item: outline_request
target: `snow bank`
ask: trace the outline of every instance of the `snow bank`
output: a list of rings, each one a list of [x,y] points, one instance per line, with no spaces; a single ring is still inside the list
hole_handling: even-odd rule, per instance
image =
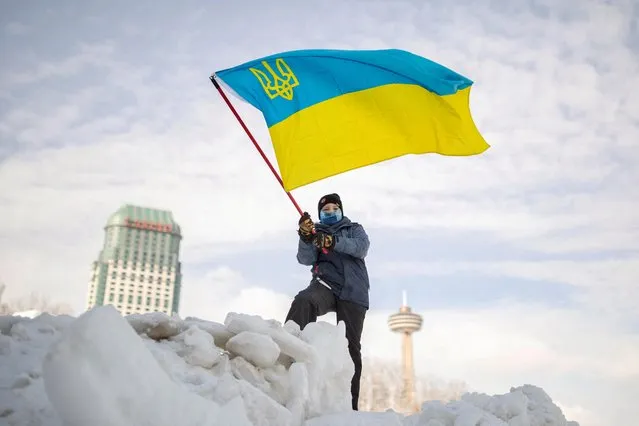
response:
[[[70,325],[60,340],[53,344],[44,361],[43,367],[44,385],[49,399],[67,426],[150,425],[200,425],[204,426],[223,425],[250,425],[236,399],[222,405],[207,400],[180,387],[165,374],[158,363],[139,337],[114,308],[108,307],[88,312]]]
[[[559,409],[542,389],[531,386],[516,388],[504,395],[465,394],[459,401],[447,402],[430,401],[423,404],[421,412],[408,416],[390,411],[382,413],[350,411],[350,380],[353,372],[342,323],[337,326],[322,322],[311,324],[302,331],[292,322],[282,326],[279,322],[245,314],[230,313],[223,324],[189,318],[181,319],[156,313],[123,317],[111,306],[93,309],[79,317],[41,315],[34,318],[8,316],[0,318],[0,424],[44,426],[115,425],[190,426],[236,425],[241,426],[325,426],[356,425],[391,426],[578,426],[566,420]]]
[[[31,318],[34,318],[40,315],[42,312],[35,310],[30,310],[26,311],[16,312],[11,315],[16,316]]]

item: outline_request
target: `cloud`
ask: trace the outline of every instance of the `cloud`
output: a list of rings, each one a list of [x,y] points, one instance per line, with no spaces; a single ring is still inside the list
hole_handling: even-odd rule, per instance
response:
[[[577,260],[498,261],[472,262],[468,261],[452,262],[386,262],[378,270],[381,275],[397,277],[416,276],[466,275],[470,274],[479,279],[486,277],[507,277],[534,280],[528,285],[535,285],[534,281],[561,283],[569,285],[578,290],[576,300],[582,309],[586,309],[592,313],[604,314],[608,317],[634,319],[639,316],[639,304],[635,277],[639,275],[639,258],[633,257],[620,259],[576,261]]]
[[[78,43],[77,51],[72,55],[63,58],[59,60],[38,60],[33,68],[25,69],[18,71],[9,71],[2,77],[2,88],[10,87],[15,88],[39,82],[46,83],[53,79],[62,79],[73,76],[77,76],[91,66],[99,66],[105,64],[105,58],[113,54],[115,48],[114,44],[108,41],[97,43]]]
[[[22,23],[18,22],[10,22],[4,26],[4,29],[5,33],[13,36],[17,36],[27,34],[31,29],[30,27]]]
[[[300,198],[313,191],[310,204],[318,193],[342,187],[353,212],[372,226],[399,226],[409,228],[445,227],[460,230],[486,230],[544,251],[598,249],[614,246],[630,247],[637,234],[627,231],[636,219],[611,220],[612,211],[602,208],[601,197],[627,211],[632,202],[625,191],[636,192],[629,179],[621,189],[615,181],[594,191],[583,186],[610,177],[621,166],[604,151],[614,147],[619,131],[601,126],[602,115],[590,106],[618,100],[599,88],[609,87],[612,70],[601,71],[581,56],[567,55],[557,46],[557,38],[577,53],[575,41],[562,36],[574,32],[587,34],[596,30],[577,16],[572,17],[566,28],[558,24],[566,11],[539,13],[535,8],[519,10],[514,21],[526,25],[511,38],[512,27],[504,27],[499,9],[477,8],[478,18],[466,18],[460,14],[450,26],[441,26],[437,42],[430,40],[413,25],[403,25],[399,35],[389,32],[385,44],[410,34],[414,37],[408,46],[460,69],[467,69],[477,82],[474,97],[476,116],[495,146],[483,157],[460,159],[409,157],[350,173],[300,190]],[[198,80],[196,71],[174,64],[170,72],[117,57],[122,44],[112,41],[81,45],[71,57],[42,64],[31,73],[14,75],[13,83],[34,81],[71,73],[85,73],[95,67],[107,75],[58,106],[43,105],[14,110],[5,117],[5,134],[27,142],[62,144],[67,159],[99,157],[113,151],[112,162],[103,164],[104,175],[92,185],[108,187],[111,175],[128,182],[147,182],[159,176],[163,168],[149,166],[162,164],[165,174],[173,173],[177,161],[201,178],[185,180],[179,175],[181,185],[166,189],[172,192],[200,194],[217,169],[224,180],[212,183],[212,192],[222,185],[237,184],[259,197],[261,187],[284,205],[287,201],[231,116],[209,87],[178,83]],[[121,106],[106,116],[77,116],[92,109],[90,103],[115,90],[120,95],[110,101]],[[606,32],[611,49],[595,52],[615,57],[629,66],[637,67],[636,58],[624,54],[628,48],[614,45],[624,33]],[[383,9],[389,17],[412,10],[417,18],[426,13],[443,14],[439,7],[419,7],[406,3]],[[397,25],[379,19],[374,11],[351,22],[355,32],[366,33],[376,24]],[[69,169],[59,177],[78,180],[66,164],[45,151],[38,153],[38,163],[50,163],[53,170]],[[259,115],[246,106],[238,106],[262,141],[268,141]],[[474,22],[467,30],[480,45],[463,46],[450,29]],[[564,104],[582,108],[591,115],[572,120],[560,113],[558,105]],[[214,156],[196,164],[184,160],[190,150],[199,153],[198,143]],[[229,190],[223,194],[235,211],[243,211],[243,204]],[[551,91],[532,93],[534,87],[555,87],[567,93],[550,96]],[[560,240],[557,234],[580,226],[576,236]],[[367,47],[376,43],[359,38],[354,47]],[[594,140],[592,130],[614,134]],[[91,140],[91,149],[76,149],[78,144]],[[283,230],[287,221],[277,221],[272,230]],[[612,19],[621,19],[624,15],[605,9]],[[347,23],[339,19],[332,24],[341,29]],[[221,131],[225,134],[213,143],[211,136]],[[221,143],[231,134],[236,138],[229,144]],[[145,164],[141,164],[140,151],[145,151]],[[584,94],[577,100],[570,91]],[[358,6],[348,5],[349,10],[358,12]],[[592,208],[598,208],[597,217],[592,217]],[[268,143],[262,144],[272,157]],[[171,51],[167,60],[179,53]]]
[[[425,311],[425,327],[416,344],[424,368],[500,394],[513,383],[545,384],[567,406],[596,421],[624,408],[611,395],[636,390],[627,378],[635,378],[637,298],[632,279],[637,275],[637,160],[639,101],[630,88],[639,85],[639,62],[636,33],[637,8],[629,1],[498,1],[472,3],[400,1],[376,3],[330,1],[276,9],[246,0],[218,9],[183,10],[161,3],[151,11],[135,6],[124,7],[83,5],[47,11],[31,10],[4,23],[5,33],[14,31],[6,50],[7,66],[0,70],[0,203],[0,266],[11,299],[37,290],[83,309],[90,266],[101,248],[104,222],[123,202],[170,209],[183,228],[184,314],[219,318],[232,308],[282,318],[297,287],[306,284],[300,271],[254,273],[251,268],[282,264],[290,258],[297,213],[207,79],[212,71],[277,51],[307,47],[370,48],[400,47],[436,60],[474,79],[471,105],[476,122],[493,148],[478,157],[409,156],[354,171],[294,191],[300,206],[314,214],[318,195],[338,190],[348,215],[363,223],[374,237],[370,268],[378,283],[376,297],[418,277],[445,277],[462,284],[468,301],[490,301],[485,309],[471,307]],[[547,290],[555,284],[573,289],[570,308],[553,303],[556,291],[527,300],[531,292],[518,290],[516,301],[492,300],[485,285],[471,286],[475,277],[489,283],[526,279]],[[371,310],[367,328],[365,350],[398,358],[397,337],[386,332],[386,312]],[[262,117],[252,107],[231,99],[269,157],[274,158]],[[458,306],[452,290],[441,304]],[[429,297],[426,292],[410,297],[417,305]],[[264,22],[286,22],[265,29]]]
[[[265,287],[263,283],[255,282],[248,282],[242,273],[225,265],[220,265],[189,281],[188,285],[183,286],[180,313],[181,317],[191,316],[223,323],[228,313],[233,312],[248,313],[252,315],[259,315],[264,318],[273,319],[283,322],[291,302],[292,298],[284,294]]]

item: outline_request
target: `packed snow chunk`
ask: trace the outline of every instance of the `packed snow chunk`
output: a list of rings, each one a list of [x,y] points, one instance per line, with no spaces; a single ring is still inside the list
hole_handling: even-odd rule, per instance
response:
[[[291,385],[289,373],[290,373],[290,366],[288,370],[283,364],[279,364],[272,368],[262,370],[263,377],[268,382],[269,386],[268,394],[279,403],[286,406],[288,400],[295,397],[292,390],[290,389]]]
[[[290,392],[291,397],[286,405],[289,410],[292,414],[292,418],[296,424],[301,424],[308,415],[310,398],[308,376],[308,372],[305,363],[293,363],[289,370],[289,380],[291,385]]]
[[[251,331],[262,334],[269,335],[279,347],[282,353],[291,357],[296,361],[314,361],[317,357],[317,355],[311,346],[297,337],[291,334],[276,321],[267,321],[256,315],[251,315],[235,313],[229,313],[225,320],[225,324],[228,330],[234,334],[238,334],[244,331]]]
[[[526,396],[527,406],[526,416],[530,426],[572,426],[579,426],[574,422],[568,422],[559,407],[555,404],[547,393],[539,387],[531,385],[526,385],[516,388],[511,388],[511,393],[520,393]]]
[[[420,412],[407,417],[403,426],[578,426],[578,423],[568,423],[560,410],[541,389],[527,385],[521,388],[513,388],[508,394],[491,396],[477,393],[465,393],[459,401],[452,401],[445,404],[439,401],[428,401],[422,404]]]
[[[248,417],[254,426],[293,426],[291,412],[285,407],[281,405],[257,388],[246,381],[239,381],[240,392],[247,412]]]
[[[269,335],[265,335],[250,331],[243,331],[233,337],[227,342],[226,349],[231,352],[240,356],[259,367],[266,368],[274,366],[280,355],[280,348]]]
[[[171,317],[164,313],[160,312],[152,312],[154,313],[142,314],[132,314],[127,316],[126,319],[131,326],[139,334],[144,334],[152,339],[157,340],[166,339],[177,335],[182,331],[181,322],[178,318]]]
[[[511,388],[508,394],[492,396],[476,393],[468,393],[462,396],[462,400],[471,404],[482,410],[490,413],[502,420],[509,426],[567,426],[567,421],[560,408],[554,404],[549,396],[540,388],[529,385],[516,388]]]
[[[246,381],[266,393],[269,394],[270,387],[263,374],[258,368],[250,363],[245,359],[241,357],[236,357],[230,361],[231,370],[236,378]]]
[[[94,308],[81,316],[67,328],[60,340],[53,344],[44,361],[43,367],[45,388],[49,399],[66,426],[118,426],[128,424],[161,426],[218,425],[251,425],[245,413],[235,400],[223,406],[177,386],[165,373],[143,342],[126,321],[113,307],[107,305]]]
[[[74,319],[66,316],[54,316],[43,314],[32,319],[27,317],[13,316],[6,316],[0,317],[0,391],[0,424],[17,425],[35,425],[60,426],[60,423],[46,396],[42,376],[42,361],[49,347],[59,336],[60,330]]]
[[[308,409],[308,416],[312,417],[322,414],[350,411],[352,409],[351,382],[354,372],[354,366],[348,350],[348,342],[345,336],[345,322],[339,322],[337,326],[322,321],[307,324],[300,334],[300,338],[312,347],[315,355],[307,365],[310,394],[310,403]]]
[[[213,336],[195,325],[192,325],[184,332],[176,336],[175,340],[184,342],[185,347],[180,353],[188,364],[195,366],[199,366],[205,368],[211,368],[219,362],[223,351],[215,346]]]
[[[213,336],[214,340],[216,346],[221,348],[225,347],[227,342],[234,335],[226,327],[225,325],[213,321],[201,320],[196,318],[190,317],[186,317],[183,323],[185,327],[189,327],[195,325],[202,330],[206,331]]]
[[[285,406],[291,411],[294,423],[302,417],[307,419],[326,414],[351,411],[351,381],[354,369],[348,350],[344,324],[334,325],[324,322],[311,323],[302,331],[291,325],[283,326],[275,320],[267,321],[258,316],[235,313],[229,313],[224,322],[230,332],[237,336],[229,340],[229,344],[243,333],[251,333],[270,337],[279,348],[280,354],[276,361],[289,370],[288,384],[289,392]],[[282,354],[292,357],[291,363],[286,361]],[[301,384],[294,382],[293,378],[302,380]],[[304,363],[303,373],[301,366],[297,363]]]

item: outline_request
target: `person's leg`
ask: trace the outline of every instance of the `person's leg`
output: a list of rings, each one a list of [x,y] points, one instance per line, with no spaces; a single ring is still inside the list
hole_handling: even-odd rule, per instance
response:
[[[296,295],[287,314],[285,322],[292,320],[298,324],[302,330],[309,322],[315,322],[318,316],[322,316],[331,311],[335,311],[335,297],[331,290],[324,286],[316,282],[312,282],[309,286]]]
[[[336,309],[337,321],[344,321],[349,352],[354,365],[354,374],[351,383],[352,404],[353,410],[358,410],[360,383],[362,367],[361,348],[361,338],[366,312],[366,308],[354,303],[345,301],[337,301]]]

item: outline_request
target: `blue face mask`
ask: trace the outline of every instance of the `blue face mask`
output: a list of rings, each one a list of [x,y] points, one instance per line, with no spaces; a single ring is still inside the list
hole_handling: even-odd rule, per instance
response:
[[[320,222],[324,224],[329,225],[339,222],[342,218],[342,214],[341,209],[336,209],[336,210],[330,213],[322,211],[320,211]]]

